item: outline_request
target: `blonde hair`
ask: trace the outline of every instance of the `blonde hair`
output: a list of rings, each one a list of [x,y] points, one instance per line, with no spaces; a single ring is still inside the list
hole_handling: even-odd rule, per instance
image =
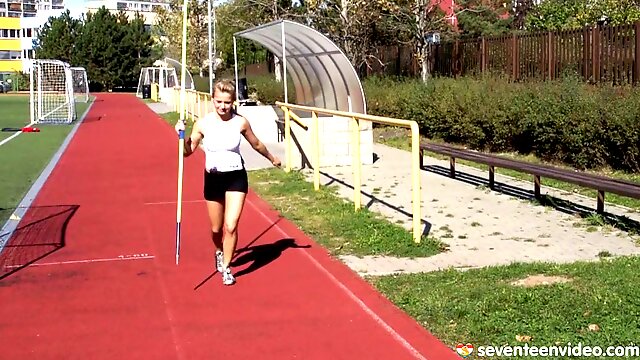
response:
[[[232,80],[224,79],[216,82],[214,86],[214,94],[216,90],[217,91],[230,94],[232,96],[232,100],[235,101],[236,99],[236,93],[235,84]]]

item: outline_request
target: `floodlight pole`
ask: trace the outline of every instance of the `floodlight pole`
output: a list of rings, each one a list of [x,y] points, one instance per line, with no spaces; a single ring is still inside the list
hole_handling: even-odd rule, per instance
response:
[[[288,103],[288,99],[287,78],[287,72],[286,49],[286,44],[285,27],[285,23],[286,22],[282,21],[281,26],[281,30],[282,52],[282,56],[283,76],[282,80],[284,85],[284,97],[285,103]]]
[[[179,134],[178,163],[178,184],[176,218],[176,240],[175,255],[176,265],[179,264],[181,233],[182,203],[182,195],[184,164],[184,158],[183,154],[185,143],[185,131],[180,129]],[[186,54],[187,40],[188,4],[188,0],[183,0],[183,6],[182,41],[181,58],[182,62],[181,71],[180,104],[179,122],[186,123],[185,115],[186,105],[186,74],[187,58]]]
[[[209,76],[209,90],[211,96],[213,96],[213,74],[212,51],[212,18],[212,0],[208,0],[208,42]]]
[[[239,101],[239,94],[238,75],[238,71],[237,50],[237,40],[235,36],[233,38],[234,58],[234,63],[235,79],[236,97],[236,101]]]
[[[215,62],[217,54],[216,41],[216,28],[217,18],[216,11],[215,7],[212,6],[213,20],[213,40],[212,38],[213,44],[213,56],[212,58],[214,62]],[[214,74],[213,73],[215,79],[215,72]]]

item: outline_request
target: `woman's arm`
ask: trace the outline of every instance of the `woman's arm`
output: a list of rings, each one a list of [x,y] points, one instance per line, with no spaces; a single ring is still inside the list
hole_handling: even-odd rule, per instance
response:
[[[252,147],[255,150],[271,162],[275,166],[281,166],[281,161],[277,157],[270,153],[266,146],[258,139],[252,130],[250,124],[246,118],[241,117],[242,121],[242,125],[241,130],[242,134]]]

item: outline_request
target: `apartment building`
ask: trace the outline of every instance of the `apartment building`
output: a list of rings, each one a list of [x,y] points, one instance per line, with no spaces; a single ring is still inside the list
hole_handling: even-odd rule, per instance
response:
[[[61,15],[65,9],[61,0],[49,0],[47,1],[40,1],[40,5],[48,5],[50,8],[39,10],[32,16],[0,16],[0,79],[2,79],[11,73],[29,71],[31,65],[31,61],[34,57],[34,43],[37,37],[38,30],[47,22],[50,17],[57,17]]]
[[[34,17],[37,12],[37,6],[38,0],[0,0],[0,17],[9,17],[13,18],[30,17]],[[61,0],[55,0],[58,1],[63,1]]]
[[[151,26],[155,23],[156,15],[156,11],[161,8],[169,10],[170,4],[168,0],[151,0],[147,1],[117,0],[90,0],[86,2],[86,13],[95,12],[103,6],[107,9],[114,13],[117,13],[123,11],[128,15],[130,19],[134,18],[136,13],[139,13],[144,18],[144,22],[147,27]]]
[[[22,46],[20,38],[21,30],[20,17],[0,17],[0,74],[19,71],[22,71],[23,67],[22,60]]]
[[[57,10],[61,10],[65,9],[65,7],[64,0],[38,0],[37,9],[39,11]]]

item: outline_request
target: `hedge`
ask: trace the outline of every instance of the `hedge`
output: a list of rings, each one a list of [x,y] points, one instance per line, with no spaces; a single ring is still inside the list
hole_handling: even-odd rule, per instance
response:
[[[595,86],[586,84],[579,79],[569,78],[551,82],[513,83],[504,78],[446,78],[432,79],[426,84],[413,80],[398,80],[387,78],[369,78],[363,82],[370,114],[414,120],[420,124],[421,134],[426,137],[463,145],[476,150],[495,152],[517,152],[523,154],[532,154],[546,161],[559,162],[581,169],[609,167],[613,169],[638,172],[640,168],[640,89],[631,87]]]

